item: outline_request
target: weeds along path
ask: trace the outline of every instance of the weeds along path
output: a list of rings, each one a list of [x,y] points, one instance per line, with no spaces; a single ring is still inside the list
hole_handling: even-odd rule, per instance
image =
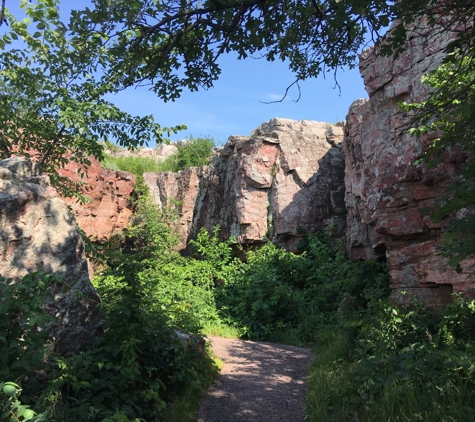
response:
[[[304,406],[306,390],[306,380],[313,357],[310,350],[293,346],[211,337],[212,347],[215,354],[223,360],[224,365],[217,382],[210,390],[201,402],[196,420],[198,422],[299,422],[304,421]]]

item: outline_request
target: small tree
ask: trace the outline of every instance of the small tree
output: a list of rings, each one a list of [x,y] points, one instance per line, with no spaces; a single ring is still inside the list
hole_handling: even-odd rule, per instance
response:
[[[97,34],[89,38],[79,38],[72,35],[66,25],[60,21],[56,0],[39,0],[36,5],[22,0],[21,5],[27,16],[24,20],[17,20],[6,10],[9,29],[0,39],[0,158],[5,158],[13,154],[28,156],[34,154],[56,186],[60,187],[64,195],[72,196],[77,189],[77,185],[59,175],[57,170],[72,160],[83,166],[89,165],[89,155],[101,159],[103,147],[98,141],[113,139],[121,145],[129,148],[142,145],[153,139],[163,143],[163,132],[176,132],[185,126],[163,128],[155,122],[152,116],[138,117],[125,112],[106,100],[105,96],[116,91],[117,81],[123,77],[122,73],[111,75],[103,72],[105,64],[110,61],[110,52],[101,45],[108,40]]]

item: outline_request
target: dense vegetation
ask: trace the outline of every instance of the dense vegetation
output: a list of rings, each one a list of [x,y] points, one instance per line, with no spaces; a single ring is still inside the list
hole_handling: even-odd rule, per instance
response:
[[[41,310],[42,297],[56,281],[54,277],[35,274],[27,276],[20,285],[1,281],[0,324],[1,387],[0,392],[1,420],[94,421],[123,421],[188,420],[199,395],[212,379],[217,367],[212,360],[195,355],[176,340],[175,329],[191,333],[232,334],[245,338],[314,346],[317,358],[312,368],[307,403],[308,418],[313,421],[378,420],[412,421],[469,420],[475,392],[475,318],[475,303],[460,299],[437,315],[429,313],[418,304],[404,309],[394,308],[388,301],[388,275],[384,264],[373,261],[355,262],[347,260],[343,245],[332,242],[327,234],[306,235],[300,245],[301,253],[293,254],[268,243],[261,248],[247,251],[243,261],[233,255],[232,239],[223,243],[218,240],[219,226],[212,233],[202,230],[193,245],[195,256],[186,258],[173,251],[177,241],[173,224],[175,217],[173,210],[162,212],[150,202],[142,186],[133,223],[125,237],[112,242],[105,253],[106,266],[93,282],[102,298],[107,331],[90,349],[75,355],[59,356],[50,351],[44,330],[31,330],[32,325],[43,329],[51,318]]]
[[[268,243],[261,248],[246,251],[244,261],[233,256],[232,239],[224,243],[218,240],[219,226],[211,233],[202,230],[194,243],[195,257],[186,259],[175,252],[174,210],[160,211],[148,200],[144,187],[139,184],[135,218],[126,236],[108,245],[105,270],[95,278],[94,283],[103,300],[102,306],[107,325],[106,333],[88,350],[76,355],[60,356],[51,352],[44,329],[52,317],[44,313],[41,306],[52,285],[61,282],[48,275],[30,274],[19,285],[1,279],[0,324],[0,421],[120,421],[189,420],[198,396],[211,381],[216,370],[216,363],[189,350],[176,340],[176,330],[198,333],[227,335],[314,346],[316,358],[311,371],[307,401],[308,419],[312,421],[470,421],[474,412],[475,384],[475,302],[459,298],[437,314],[431,313],[415,302],[409,308],[396,308],[387,301],[388,279],[384,264],[372,261],[354,262],[347,260],[343,245],[333,243],[325,233],[305,236],[297,256]],[[144,166],[138,165],[135,170],[139,173]]]

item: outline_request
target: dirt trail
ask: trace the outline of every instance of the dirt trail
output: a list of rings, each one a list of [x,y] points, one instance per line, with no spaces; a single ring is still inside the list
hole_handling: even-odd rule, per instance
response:
[[[211,337],[212,349],[225,363],[217,382],[210,390],[201,403],[196,420],[198,422],[304,422],[304,404],[306,389],[306,379],[313,356],[310,350],[291,346],[260,342],[255,342]]]

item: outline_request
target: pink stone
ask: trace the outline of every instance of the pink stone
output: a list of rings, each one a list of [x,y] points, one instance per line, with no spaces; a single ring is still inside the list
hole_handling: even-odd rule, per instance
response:
[[[429,306],[437,307],[449,303],[451,292],[461,292],[468,296],[473,296],[475,291],[475,278],[464,266],[464,273],[459,275],[447,263],[447,259],[438,254],[437,246],[440,242],[441,223],[434,223],[424,212],[424,208],[433,206],[436,199],[444,196],[450,180],[457,176],[466,157],[461,148],[456,147],[443,156],[443,162],[431,170],[416,162],[422,157],[424,149],[440,134],[429,134],[417,139],[404,133],[410,121],[410,116],[399,109],[398,101],[418,102],[422,100],[429,90],[420,83],[422,74],[436,67],[442,60],[444,47],[457,36],[455,31],[445,30],[434,35],[431,27],[422,22],[416,22],[408,30],[410,42],[398,58],[381,56],[376,47],[362,52],[360,68],[370,100],[358,100],[352,104],[348,113],[343,146],[346,164],[345,174],[347,217],[347,246],[350,257],[354,259],[366,259],[374,257],[385,257],[389,268],[393,299],[407,304],[413,296]],[[465,264],[467,268],[475,259],[470,257]],[[408,295],[400,295],[404,291],[408,291]]]

